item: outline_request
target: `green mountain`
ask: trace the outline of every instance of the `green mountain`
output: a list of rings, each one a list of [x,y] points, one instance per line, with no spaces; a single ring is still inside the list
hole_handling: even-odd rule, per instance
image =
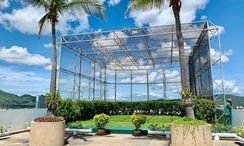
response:
[[[27,94],[20,96],[13,94],[5,92],[1,90],[0,91],[0,110],[1,108],[5,109],[9,109],[9,108],[13,109],[26,108],[34,108],[35,106],[35,97]]]
[[[225,94],[225,99],[228,100],[226,99],[231,99],[232,101],[233,106],[244,106],[244,97],[240,96],[238,96],[230,94]],[[223,99],[223,95],[219,95],[218,99]]]

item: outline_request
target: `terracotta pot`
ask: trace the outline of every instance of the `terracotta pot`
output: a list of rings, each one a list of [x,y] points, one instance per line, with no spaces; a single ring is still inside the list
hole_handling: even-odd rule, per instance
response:
[[[136,136],[142,136],[143,134],[142,135],[142,130],[138,129],[134,129],[133,132],[133,134],[131,135]]]
[[[104,128],[101,128],[97,129],[97,135],[102,136],[102,135],[106,135],[106,129]]]
[[[213,146],[212,139],[212,135],[210,127],[210,125],[204,125],[198,126],[194,125],[172,125],[171,130],[171,146]]]
[[[65,128],[64,130],[65,122],[63,121],[59,121],[61,122],[33,122],[31,123],[30,134],[30,146],[64,146]]]

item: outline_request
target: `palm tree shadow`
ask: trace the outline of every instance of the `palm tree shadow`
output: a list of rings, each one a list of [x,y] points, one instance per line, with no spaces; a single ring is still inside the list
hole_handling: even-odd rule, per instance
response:
[[[74,135],[70,134],[66,137],[65,136],[64,142],[65,140],[65,145],[69,144],[69,140],[70,138],[77,139],[81,139],[85,141],[86,143],[87,139],[83,137],[85,136],[81,134]]]

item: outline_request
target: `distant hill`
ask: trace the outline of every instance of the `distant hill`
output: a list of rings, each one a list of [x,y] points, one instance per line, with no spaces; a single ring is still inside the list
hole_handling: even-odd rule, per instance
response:
[[[27,94],[25,94],[21,96],[20,96],[13,94],[5,92],[1,90],[0,91],[0,109],[3,108],[3,109],[7,109],[11,108],[11,109],[28,108],[34,108],[35,106],[35,97]]]
[[[244,97],[240,96],[239,96],[228,94],[225,95],[226,100],[229,99],[233,100],[232,101],[233,106],[244,106]],[[223,95],[219,95],[219,99],[223,97]]]

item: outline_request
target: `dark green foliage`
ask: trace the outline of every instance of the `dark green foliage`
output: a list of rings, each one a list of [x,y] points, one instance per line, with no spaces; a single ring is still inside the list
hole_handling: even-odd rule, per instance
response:
[[[80,118],[80,107],[78,103],[76,102],[71,101],[73,100],[65,100],[61,101],[57,108],[55,115],[61,116],[65,118],[66,122],[79,120]]]
[[[138,114],[153,115],[164,115],[181,116],[185,116],[185,107],[183,106],[181,101],[155,101],[133,102],[121,102],[99,101],[79,101],[63,100],[56,110],[56,115],[59,116],[63,116],[67,122],[81,120],[85,120],[92,119],[94,115],[103,113],[109,115],[131,115],[134,113]],[[209,120],[209,115],[211,116],[214,114],[210,112],[214,112],[214,107],[213,109],[211,108],[206,110],[206,105],[208,108],[208,102],[213,103],[207,100],[206,103],[202,104],[202,100],[196,100],[196,112],[197,118],[202,119],[203,117]],[[204,112],[206,111],[207,113]]]
[[[194,100],[194,105],[195,117],[198,119],[207,121],[209,123],[214,123],[215,121],[215,105],[214,101],[211,100],[198,98]]]

